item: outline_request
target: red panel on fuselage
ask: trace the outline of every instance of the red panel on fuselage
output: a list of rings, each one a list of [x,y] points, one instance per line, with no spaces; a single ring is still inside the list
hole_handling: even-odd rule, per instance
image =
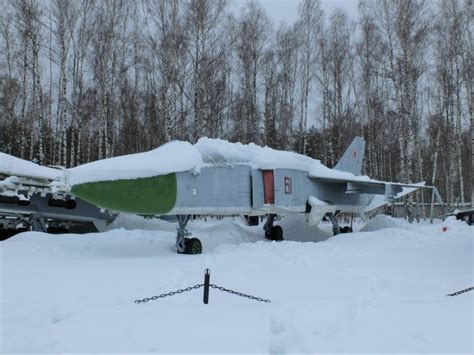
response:
[[[264,203],[267,204],[274,204],[274,177],[273,170],[262,170],[263,181],[264,185]]]

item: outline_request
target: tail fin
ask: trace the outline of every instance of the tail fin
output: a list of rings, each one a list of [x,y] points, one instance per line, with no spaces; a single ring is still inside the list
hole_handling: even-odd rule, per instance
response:
[[[361,175],[365,149],[365,142],[362,137],[355,137],[350,145],[334,168],[335,169],[340,171],[349,172],[355,175]]]

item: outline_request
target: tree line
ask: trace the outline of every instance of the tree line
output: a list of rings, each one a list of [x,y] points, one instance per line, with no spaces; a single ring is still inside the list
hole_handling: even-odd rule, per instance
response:
[[[5,153],[49,165],[73,166],[102,158],[148,150],[174,139],[193,141],[206,136],[293,150],[319,159],[332,167],[355,135],[362,135],[366,141],[365,173],[375,178],[406,182],[425,181],[438,187],[449,205],[470,201],[472,175],[469,121],[472,127],[473,101],[472,0],[360,0],[358,16],[350,16],[342,9],[325,15],[318,0],[301,0],[298,6],[298,18],[294,24],[278,24],[270,20],[258,1],[196,0],[48,0],[2,0],[0,37],[0,126]]]

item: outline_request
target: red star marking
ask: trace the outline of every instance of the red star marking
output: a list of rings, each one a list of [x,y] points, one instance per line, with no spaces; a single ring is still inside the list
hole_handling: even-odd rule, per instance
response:
[[[353,150],[353,158],[356,158],[357,156],[357,150]]]

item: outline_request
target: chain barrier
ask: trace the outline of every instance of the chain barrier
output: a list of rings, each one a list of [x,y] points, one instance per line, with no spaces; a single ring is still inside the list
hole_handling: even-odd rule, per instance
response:
[[[141,303],[145,303],[152,300],[157,300],[163,298],[190,291],[204,287],[203,300],[204,304],[208,304],[209,300],[209,289],[211,288],[216,289],[220,291],[225,292],[253,300],[266,303],[270,303],[270,300],[261,298],[246,294],[236,291],[212,284],[210,284],[210,270],[205,268],[204,283],[202,284],[198,284],[194,286],[185,288],[151,297],[137,300],[133,301],[138,304]]]
[[[256,296],[249,295],[236,291],[229,289],[223,288],[225,287],[218,286],[214,284],[213,284],[208,285],[212,288],[217,289],[221,291],[236,295],[238,296],[247,298],[261,302],[267,303],[271,303],[272,302],[268,299],[264,299],[259,297],[254,297]]]
[[[158,299],[176,295],[176,294],[180,294],[184,292],[188,292],[199,288],[204,286],[204,284],[198,284],[194,286],[181,289],[167,293],[162,294],[148,298],[146,298],[139,300],[135,300],[134,302],[138,304],[147,302],[151,300],[156,300]]]
[[[446,295],[449,296],[456,296],[470,291],[474,290],[474,287],[469,287],[471,288],[467,288],[453,293]]]
[[[217,290],[238,296],[261,302],[267,303],[271,303],[271,300],[246,294],[210,283],[210,274],[208,268],[205,271],[205,283],[201,284],[197,284],[193,286],[189,287],[147,298],[137,300],[133,301],[138,304],[141,303],[146,303],[146,302],[172,296],[204,287],[204,295],[203,300],[205,304],[208,304],[209,296],[209,288],[217,289]],[[455,296],[474,290],[474,287],[470,287],[450,294],[446,296]]]

